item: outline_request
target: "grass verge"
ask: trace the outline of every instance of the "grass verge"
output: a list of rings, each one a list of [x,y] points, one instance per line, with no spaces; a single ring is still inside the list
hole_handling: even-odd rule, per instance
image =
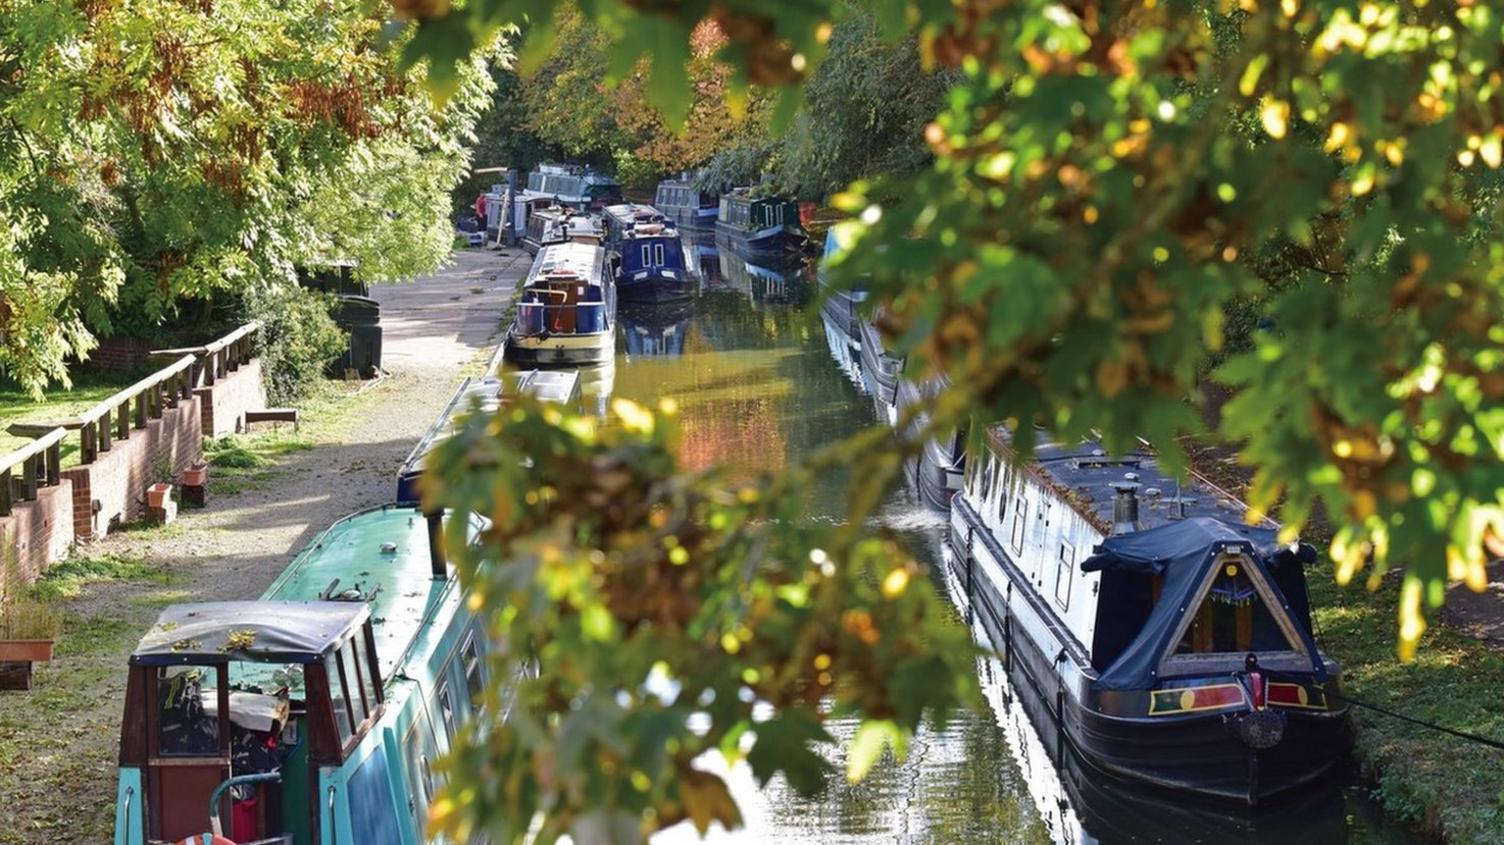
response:
[[[31,444],[33,438],[12,436],[5,430],[15,423],[58,422],[74,417],[136,381],[149,371],[108,372],[80,369],[72,374],[72,386],[67,389],[56,387],[49,389],[43,401],[39,402],[11,379],[0,377],[0,455]],[[71,436],[63,441],[62,458],[64,466],[77,465],[78,436]]]
[[[209,486],[211,495],[234,494],[247,489],[259,489],[279,476],[278,464],[288,455],[314,448],[318,443],[333,440],[353,420],[351,412],[358,407],[368,388],[378,387],[369,383],[327,380],[301,403],[300,425],[295,429],[291,424],[275,423],[253,434],[239,434],[204,440],[204,459],[211,467]]]
[[[1434,624],[1423,639],[1415,661],[1403,665],[1396,657],[1395,635],[1399,580],[1388,577],[1376,592],[1336,586],[1329,565],[1309,572],[1315,628],[1323,649],[1342,663],[1347,695],[1417,719],[1504,741],[1504,657],[1446,625]],[[1504,752],[1355,707],[1355,756],[1379,801],[1395,816],[1448,843],[1504,844]]]

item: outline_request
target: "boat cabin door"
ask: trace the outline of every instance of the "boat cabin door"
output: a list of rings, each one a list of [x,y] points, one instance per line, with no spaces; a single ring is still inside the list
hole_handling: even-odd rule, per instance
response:
[[[214,665],[189,664],[168,666],[140,665],[131,668],[146,693],[146,794],[150,839],[174,841],[209,830],[209,806],[214,789],[230,776],[230,740],[227,662]],[[221,817],[228,817],[227,804],[221,807]]]

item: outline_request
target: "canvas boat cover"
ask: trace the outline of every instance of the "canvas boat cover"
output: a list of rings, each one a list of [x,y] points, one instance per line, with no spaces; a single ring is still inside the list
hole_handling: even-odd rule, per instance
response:
[[[232,601],[173,605],[165,609],[132,654],[132,665],[173,665],[246,661],[292,663],[314,663],[346,639],[351,632],[363,624],[369,612],[366,602],[313,601],[307,602],[264,601]]]
[[[1110,536],[1081,565],[1082,572],[1115,571],[1162,576],[1161,594],[1136,638],[1100,676],[1097,687],[1111,690],[1148,689],[1157,685],[1160,659],[1169,649],[1183,616],[1199,607],[1196,593],[1221,553],[1245,553],[1270,583],[1283,594],[1284,609],[1295,623],[1309,655],[1319,654],[1310,632],[1309,609],[1302,566],[1315,560],[1315,549],[1304,543],[1295,548],[1278,542],[1276,529],[1250,526],[1204,515],[1171,522],[1146,530]],[[1314,665],[1318,676],[1325,674],[1319,658]],[[1109,603],[1112,597],[1104,595],[1102,600]]]

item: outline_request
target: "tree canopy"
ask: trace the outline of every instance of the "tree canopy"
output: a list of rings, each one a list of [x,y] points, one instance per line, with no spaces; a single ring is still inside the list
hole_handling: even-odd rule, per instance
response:
[[[456,96],[439,108],[400,62],[400,43],[391,43],[382,17],[360,3],[154,0],[142,3],[21,0],[0,7],[0,218],[0,369],[33,391],[67,378],[67,362],[87,355],[99,334],[126,329],[145,332],[173,317],[182,303],[259,286],[291,284],[295,267],[353,257],[368,280],[400,279],[434,267],[452,247],[448,192],[469,161],[466,140],[490,87],[484,69],[489,42],[455,66]]]
[[[852,217],[836,229],[846,249],[829,268],[838,283],[874,291],[885,332],[923,366],[945,371],[952,385],[931,414],[936,428],[1010,421],[1026,449],[1037,421],[1053,438],[1074,439],[1096,430],[1118,450],[1147,439],[1172,465],[1182,461],[1181,438],[1204,434],[1196,396],[1208,377],[1234,390],[1215,435],[1236,445],[1254,475],[1251,515],[1276,514],[1292,539],[1321,507],[1335,530],[1331,553],[1338,582],[1403,566],[1397,629],[1400,656],[1412,655],[1449,580],[1483,588],[1486,555],[1504,550],[1504,296],[1504,248],[1496,191],[1504,144],[1498,105],[1504,20],[1487,4],[1264,0],[945,2],[874,0],[864,4],[888,39],[914,38],[923,68],[956,75],[922,134],[933,160],[916,170],[857,180],[832,200]],[[782,770],[798,786],[800,750],[821,736],[788,720],[822,718],[811,700],[810,666],[832,678],[826,696],[867,720],[852,759],[901,741],[940,690],[965,695],[964,675],[911,630],[948,642],[928,584],[902,576],[901,550],[876,554],[857,529],[899,461],[899,448],[869,436],[840,452],[857,466],[847,526],[826,533],[799,526],[783,501],[807,466],[745,486],[680,470],[661,431],[669,419],[623,407],[624,433],[602,434],[582,420],[518,410],[479,426],[444,451],[433,501],[492,515],[483,550],[510,564],[468,576],[496,600],[496,632],[545,652],[541,677],[522,685],[516,724],[479,726],[458,754],[465,771],[506,771],[483,787],[466,777],[434,814],[437,826],[456,835],[483,828],[517,839],[519,826],[541,819],[544,840],[572,828],[631,839],[681,817],[735,822],[723,784],[684,760],[748,729],[758,749],[783,742]],[[652,4],[598,0],[577,5],[601,34],[608,78],[646,63],[645,93],[670,126],[683,124],[695,101],[687,73],[693,33],[709,20],[725,35],[726,99],[735,108],[766,90],[774,134],[789,126],[841,23],[857,13],[845,0]],[[420,52],[440,70],[504,21],[532,21],[520,48],[524,70],[540,66],[553,41],[558,0],[507,0],[417,11]],[[928,691],[861,675],[860,666],[893,640],[928,665]],[[1225,351],[1231,312],[1252,304],[1262,329]],[[727,692],[774,705],[772,717],[749,727]],[[836,619],[859,645],[852,649],[808,649]],[[682,735],[683,710],[710,711],[708,742]],[[665,655],[607,666],[600,643]],[[579,513],[570,502],[616,502],[606,513]],[[670,693],[653,695],[649,675],[667,679]],[[525,478],[512,470],[525,455],[536,462]],[[854,579],[827,594],[824,580]]]

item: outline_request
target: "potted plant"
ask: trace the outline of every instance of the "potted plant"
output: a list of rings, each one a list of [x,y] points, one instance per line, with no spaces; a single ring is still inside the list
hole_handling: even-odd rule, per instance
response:
[[[159,482],[150,486],[147,490],[147,499],[149,507],[159,509],[164,507],[164,503],[170,498],[172,487],[171,483]]]
[[[61,617],[57,610],[48,603],[29,597],[13,596],[5,605],[0,614],[0,662],[30,663],[47,661],[52,658],[54,642],[61,628]]]
[[[184,470],[182,482],[183,486],[188,487],[201,487],[206,483],[208,463],[199,462],[189,466]]]

